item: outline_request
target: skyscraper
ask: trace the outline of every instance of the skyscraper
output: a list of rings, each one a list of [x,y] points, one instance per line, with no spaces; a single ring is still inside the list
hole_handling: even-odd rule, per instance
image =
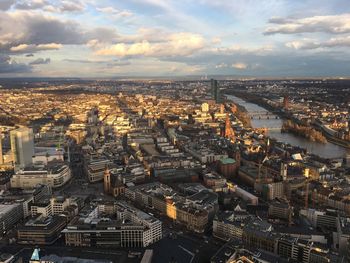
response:
[[[11,147],[13,155],[13,159],[15,166],[23,168],[31,164],[32,162],[32,157],[34,153],[34,140],[33,131],[31,128],[23,127],[22,127],[17,129],[10,132]]]
[[[219,89],[217,80],[213,79],[211,79],[211,87],[212,95],[214,98],[216,102],[216,103],[220,103],[220,89]]]

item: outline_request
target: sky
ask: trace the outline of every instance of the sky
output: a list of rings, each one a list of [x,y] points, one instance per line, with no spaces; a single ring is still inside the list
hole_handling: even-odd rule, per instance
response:
[[[264,77],[346,77],[350,75],[350,7],[349,0],[0,0],[0,77],[98,77],[105,78],[123,76],[150,76],[222,75]]]

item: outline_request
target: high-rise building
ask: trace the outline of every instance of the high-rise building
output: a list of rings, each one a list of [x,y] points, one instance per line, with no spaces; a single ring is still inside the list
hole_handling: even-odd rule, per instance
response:
[[[32,162],[32,157],[34,153],[34,140],[33,131],[31,128],[23,127],[22,127],[17,129],[10,132],[11,148],[12,149],[14,165],[18,167],[25,167],[31,164]]]
[[[216,80],[212,79],[211,80],[211,94],[214,98],[215,91],[214,93],[215,82],[218,82]]]
[[[220,103],[220,89],[219,89],[217,80],[213,79],[211,79],[211,88],[212,94],[216,102],[216,103]]]

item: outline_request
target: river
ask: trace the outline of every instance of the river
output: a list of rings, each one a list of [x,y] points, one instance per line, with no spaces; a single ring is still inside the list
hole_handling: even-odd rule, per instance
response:
[[[289,133],[281,133],[280,129],[282,125],[283,120],[274,118],[276,116],[269,112],[270,119],[263,119],[255,118],[251,120],[252,127],[255,128],[272,128],[268,133],[269,137],[274,138],[281,142],[288,143],[295,146],[299,146],[308,150],[308,152],[318,155],[324,158],[340,158],[344,157],[348,150],[345,148],[329,142],[325,144],[311,141],[305,138]],[[251,113],[262,112],[264,115],[267,111],[266,109],[260,106],[253,103],[248,102],[242,99],[232,95],[226,95],[227,99],[233,102],[242,106],[247,110],[248,114]]]

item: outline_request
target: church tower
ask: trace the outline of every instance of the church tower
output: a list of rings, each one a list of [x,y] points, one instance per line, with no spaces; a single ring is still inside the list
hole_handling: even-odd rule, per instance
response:
[[[225,131],[224,133],[225,137],[229,139],[233,142],[235,142],[236,139],[235,136],[234,132],[231,126],[231,123],[228,112],[226,115],[225,127]]]

